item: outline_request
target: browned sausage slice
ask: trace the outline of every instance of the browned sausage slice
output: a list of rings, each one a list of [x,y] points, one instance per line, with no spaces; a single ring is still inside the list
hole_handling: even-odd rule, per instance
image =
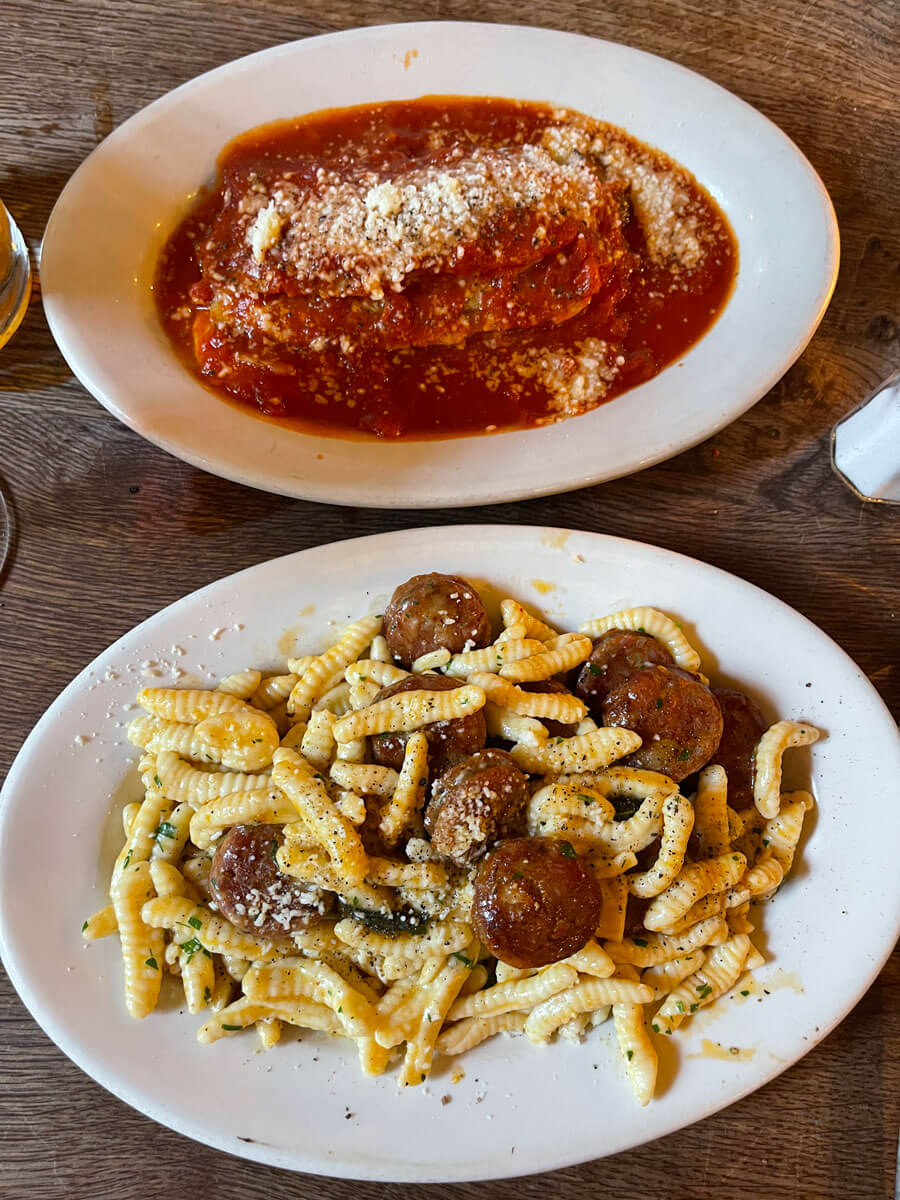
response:
[[[431,573],[412,577],[395,590],[384,614],[384,635],[394,659],[407,668],[420,656],[441,648],[457,653],[486,646],[492,639],[490,622],[480,598],[474,588],[464,579],[451,575]]]
[[[520,968],[538,967],[561,960],[581,949],[594,933],[600,918],[602,898],[595,876],[578,860],[570,844],[552,839],[523,837],[504,841],[484,859],[476,874],[473,909],[474,928],[479,938],[499,960]]]
[[[528,780],[510,756],[501,749],[484,749],[459,762],[439,776],[433,785],[432,796],[425,813],[425,825],[434,848],[440,855],[461,866],[472,864],[484,855],[489,845],[500,839],[525,832],[525,810],[529,796]]]
[[[753,804],[753,771],[755,747],[768,725],[758,705],[748,696],[740,691],[728,689],[718,689],[713,692],[722,712],[724,725],[721,739],[714,760],[726,770],[728,803],[737,810],[744,810]]]
[[[314,886],[305,884],[281,872],[275,860],[275,854],[283,839],[281,827],[271,824],[234,826],[220,841],[213,856],[210,873],[210,891],[215,905],[225,918],[243,932],[269,936],[291,933],[317,923],[332,907],[333,895]]]
[[[642,738],[642,746],[626,760],[628,764],[665,774],[677,782],[701,768],[713,758],[722,735],[723,721],[719,705],[709,688],[692,675],[678,668],[657,665],[632,672],[606,697],[601,712],[602,724],[625,727],[635,732]]]
[[[674,659],[665,645],[652,636],[612,628],[595,640],[592,654],[578,671],[573,690],[589,707],[595,717],[599,716],[604,698],[622,683],[626,677],[635,671],[654,664],[674,666]]]
[[[433,779],[466,756],[484,747],[487,735],[483,711],[479,710],[464,717],[433,723],[424,728],[429,745],[429,775]],[[464,681],[434,673],[410,675],[382,689],[376,697],[376,702],[404,691],[421,690],[439,691],[456,689],[465,685]],[[373,736],[370,740],[372,756],[375,762],[399,770],[402,765],[409,733],[386,733]]]

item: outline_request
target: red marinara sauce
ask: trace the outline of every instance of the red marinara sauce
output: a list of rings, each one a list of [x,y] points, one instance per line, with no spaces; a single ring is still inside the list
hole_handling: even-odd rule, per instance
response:
[[[615,127],[546,104],[487,98],[429,97],[415,100],[324,111],[254,129],[233,140],[220,154],[217,185],[203,194],[164,245],[153,287],[160,319],[185,365],[224,398],[260,416],[310,432],[340,437],[440,438],[545,424],[587,411],[656,375],[704,335],[725,307],[737,273],[738,248],[726,218],[709,195],[684,168]],[[314,179],[316,171],[327,170],[332,178],[370,168],[374,180],[396,177],[454,146],[513,149],[543,141],[548,131],[575,127],[590,140],[599,172],[621,195],[619,227],[611,231],[627,249],[603,275],[603,285],[586,301],[575,296],[587,277],[570,245],[539,278],[520,274],[515,286],[541,320],[529,327],[476,332],[453,344],[378,345],[354,338],[353,321],[325,307],[315,319],[343,335],[326,346],[271,339],[258,329],[215,320],[209,310],[217,282],[228,281],[228,256],[209,270],[212,228],[220,238],[234,205],[234,189],[249,180]],[[480,277],[477,293],[502,310],[510,285]],[[427,320],[416,323],[416,284],[407,291],[411,341]],[[402,289],[383,303],[407,304]],[[354,312],[374,305],[363,296]],[[573,277],[560,284],[560,271]]]

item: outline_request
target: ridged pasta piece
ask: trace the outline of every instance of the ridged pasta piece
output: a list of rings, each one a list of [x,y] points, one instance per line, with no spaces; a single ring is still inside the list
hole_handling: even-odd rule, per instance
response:
[[[338,672],[343,673],[348,665],[358,659],[362,651],[381,630],[382,621],[380,617],[362,617],[348,626],[336,643],[312,662],[300,676],[288,700],[288,711],[299,719],[307,720],[314,701],[328,689],[328,680]]]
[[[524,1032],[531,1042],[545,1043],[557,1029],[579,1013],[592,1011],[597,1008],[617,1003],[646,1003],[653,999],[652,989],[639,983],[621,979],[601,979],[591,978],[576,982],[534,1006],[526,1019]]]
[[[348,713],[335,724],[333,733],[337,742],[344,742],[388,732],[411,732],[427,725],[470,715],[484,707],[485,695],[481,688],[467,684],[450,691],[436,691],[418,690],[399,693],[371,704],[353,713]]]
[[[365,877],[368,857],[359,834],[354,826],[338,811],[329,795],[324,781],[297,752],[280,747],[275,753],[273,764],[273,782],[282,789],[309,830],[317,837],[341,874],[355,883],[361,883]]]
[[[760,858],[774,858],[781,865],[783,877],[787,875],[791,869],[802,830],[805,814],[813,808],[813,798],[807,790],[782,794],[778,815],[767,821],[762,829],[761,850]]]
[[[383,1074],[389,1064],[390,1056],[390,1051],[380,1046],[372,1035],[355,1038],[358,1050],[360,1067],[363,1073],[369,1076],[377,1076]]]
[[[698,672],[701,664],[700,656],[688,641],[681,628],[672,618],[660,611],[650,607],[643,606],[620,611],[605,617],[592,620],[580,626],[580,632],[595,639],[612,629],[618,629],[644,633],[664,643],[669,650],[677,666],[692,673]]]
[[[446,647],[441,647],[422,655],[415,659],[412,664],[412,672],[417,674],[440,670],[450,661],[451,653]]]
[[[258,823],[281,824],[297,821],[297,813],[293,805],[278,788],[271,788],[230,794],[212,801],[192,814],[190,821],[190,837],[195,846],[205,850],[227,829],[232,826]]]
[[[141,802],[132,802],[123,806],[122,815],[123,832],[127,839],[130,835],[133,823],[141,807]]]
[[[161,688],[144,688],[137,694],[137,702],[148,712],[167,721],[190,724],[195,724],[211,716],[230,711],[246,710],[248,706],[245,702],[223,692],[193,689]]]
[[[342,788],[350,790],[362,795],[370,795],[385,798],[391,797],[395,791],[399,780],[398,772],[391,768],[375,764],[361,763],[348,763],[337,759],[331,766],[329,773],[330,778]]]
[[[706,951],[698,950],[693,952],[647,968],[641,974],[641,982],[654,989],[654,999],[661,999],[702,966],[706,959]]]
[[[274,942],[241,932],[219,914],[184,897],[169,896],[164,898],[148,899],[141,910],[141,917],[147,926],[173,931],[176,941],[180,943],[195,938],[210,953],[237,955],[252,960],[267,960],[281,955],[281,950]]]
[[[306,843],[287,838],[276,853],[276,861],[280,870],[302,882],[313,884],[338,894],[342,901],[354,908],[385,913],[391,912],[396,906],[393,894],[386,889],[374,886],[364,881],[356,881],[346,876],[337,869],[334,861],[326,856],[320,848],[309,849]]]
[[[407,677],[411,673],[388,662],[371,659],[361,659],[348,665],[344,672],[344,678],[348,685],[353,686],[363,683],[374,683],[380,688],[393,684]]]
[[[258,687],[249,700],[250,705],[264,711],[269,711],[286,702],[298,680],[297,676],[293,674],[272,675],[262,679]]]
[[[333,729],[336,717],[330,711],[323,709],[312,711],[300,746],[300,754],[317,770],[326,772],[335,752],[335,744]]]
[[[194,885],[187,880],[180,870],[167,860],[155,859],[150,861],[150,873],[156,895],[163,898],[173,896],[196,900]]]
[[[386,639],[382,634],[378,634],[373,639],[370,649],[370,660],[388,663],[392,663],[392,656]]]
[[[131,1017],[143,1020],[155,1007],[159,996],[164,962],[164,942],[162,936],[142,915],[142,911],[154,892],[148,860],[133,863],[113,874],[110,893],[120,937],[124,974],[125,1005]]]
[[[528,978],[536,973],[537,968],[519,968],[498,960],[495,967],[495,974],[497,983],[503,983],[511,981]]]
[[[369,681],[349,685],[349,707],[348,712],[356,712],[369,707],[375,701],[382,689],[375,683]]]
[[[480,649],[453,654],[444,670],[444,674],[458,678],[466,678],[474,672],[493,672],[499,674],[503,667],[543,652],[545,648],[543,642],[529,638],[509,638]]]
[[[546,727],[537,719],[522,716],[489,701],[485,705],[484,710],[488,734],[509,741],[531,746],[538,746],[547,740],[548,734]]]
[[[367,872],[367,880],[371,883],[398,888],[403,887],[417,889],[445,889],[449,882],[447,867],[438,862],[414,863],[406,863],[388,859],[370,856]]]
[[[514,662],[508,661],[499,669],[500,676],[515,683],[545,680],[571,669],[588,658],[592,652],[593,645],[590,639],[581,635],[569,633],[552,639],[545,643],[541,652]]]
[[[774,858],[767,858],[760,861],[745,873],[738,884],[728,892],[726,903],[729,908],[738,906],[752,899],[764,900],[770,898],[778,888],[783,878],[783,870],[779,862]]]
[[[172,806],[163,789],[151,784],[131,824],[129,833],[115,863],[113,870],[113,879],[126,868],[139,862],[148,860],[155,846],[160,822]]]
[[[379,824],[379,830],[384,841],[389,846],[393,846],[403,837],[420,830],[422,811],[428,779],[428,744],[426,735],[420,731],[411,734],[405,746],[403,763],[389,801],[384,807]]]
[[[730,848],[731,842],[727,811],[727,774],[722,766],[712,765],[704,768],[700,773],[696,795],[693,800],[694,816],[693,842],[697,847],[696,858],[710,858],[726,853]]]
[[[542,693],[525,691],[506,679],[488,672],[473,672],[469,677],[469,683],[480,689],[490,702],[519,715],[541,719],[549,719],[567,723],[578,723],[587,713],[586,705],[576,697],[567,693]],[[453,696],[457,692],[448,692],[443,694]]]
[[[597,942],[592,939],[580,950],[561,961],[573,967],[581,974],[599,978],[608,978],[614,974],[616,967],[615,963]]]
[[[524,1027],[526,1019],[526,1013],[511,1011],[487,1017],[473,1017],[460,1020],[443,1029],[439,1035],[436,1044],[436,1053],[448,1056],[454,1056],[467,1052],[496,1034],[520,1032]]]
[[[230,675],[220,681],[215,690],[248,702],[262,683],[262,673],[258,670],[249,668]]]
[[[87,941],[100,939],[115,933],[118,928],[117,920],[114,906],[110,904],[94,913],[83,922],[82,929],[82,938]]]
[[[181,873],[189,883],[190,887],[205,897],[209,893],[209,879],[211,863],[211,856],[207,853],[200,853],[183,859],[180,865]],[[192,898],[192,890],[186,890],[183,895]]]
[[[256,1022],[255,1026],[262,1050],[266,1051],[274,1047],[281,1039],[283,1028],[283,1023],[278,1017],[263,1017]]]
[[[627,884],[622,877],[600,878],[599,883],[602,900],[600,920],[595,931],[595,937],[619,943],[623,937],[628,897]]]
[[[287,662],[288,670],[299,679],[313,664],[316,660],[318,656],[314,655],[304,655],[295,657],[288,657]]]
[[[215,975],[213,959],[207,950],[194,939],[179,948],[179,967],[188,1011],[192,1014],[197,1014],[212,1000],[212,990],[215,983]]]
[[[668,934],[679,934],[701,921],[724,914],[726,909],[726,894],[722,892],[708,894],[696,902],[678,919],[659,927],[657,931]],[[644,924],[648,928],[647,924],[645,919]]]
[[[336,808],[348,821],[357,826],[364,824],[367,816],[367,811],[365,799],[353,791],[345,789],[338,789],[333,798]]]
[[[667,996],[651,1023],[654,1031],[670,1034],[689,1016],[712,1003],[731,989],[742,973],[751,945],[748,935],[739,934],[730,938],[723,944],[711,951],[702,967],[686,979]]]
[[[510,597],[501,601],[500,607],[503,624],[507,628],[523,626],[527,636],[544,642],[557,637],[558,631],[527,611],[519,602]]]
[[[172,751],[183,757],[203,761],[214,761],[207,747],[197,738],[195,725],[170,721],[145,713],[133,719],[126,728],[126,735],[131,743],[154,754],[164,750]]]
[[[641,739],[637,734],[620,727],[598,729],[589,733],[568,738],[549,739],[538,748],[517,743],[509,752],[520,767],[527,772],[539,774],[559,774],[588,772],[605,768],[617,759],[631,753],[641,745]]]
[[[286,732],[282,735],[280,743],[282,747],[293,749],[299,751],[302,744],[302,740],[307,728],[307,722],[303,721],[297,721],[288,728]]]
[[[234,985],[223,964],[221,957],[215,957],[213,961],[214,969],[214,981],[209,1006],[212,1012],[217,1013],[222,1011],[231,1001]]]
[[[682,868],[693,824],[693,810],[689,802],[677,792],[665,799],[662,808],[662,833],[657,861],[646,871],[629,877],[628,884],[630,893],[641,897],[657,896],[671,884]]]
[[[176,801],[184,801],[197,808],[218,797],[241,791],[248,791],[271,787],[272,781],[269,773],[250,773],[234,771],[204,771],[183,760],[175,753],[164,751],[157,755],[157,774],[167,796]]]
[[[727,910],[726,915],[729,930],[731,934],[741,933],[750,934],[754,931],[755,927],[748,917],[750,903],[747,901],[742,904]]]
[[[434,979],[423,991],[423,1006],[417,1026],[408,1040],[406,1052],[399,1079],[400,1086],[419,1086],[430,1073],[437,1040],[442,1026],[468,975],[468,969],[464,963],[451,957],[446,959]],[[477,956],[479,945],[475,942],[466,947],[472,956]]]
[[[768,820],[777,817],[781,798],[782,756],[787,749],[812,744],[818,740],[819,731],[809,724],[790,721],[779,721],[766,730],[758,742],[754,757],[754,802],[761,815]]]
[[[640,1003],[617,1003],[612,1006],[612,1013],[617,1040],[624,1062],[625,1070],[640,1106],[646,1106],[652,1098],[655,1090],[658,1067],[658,1056],[647,1031],[643,1009]]]
[[[692,907],[709,893],[723,892],[737,884],[746,870],[746,858],[741,854],[729,852],[716,857],[687,865],[679,873],[672,883],[652,901],[644,916],[644,926],[653,931],[663,930],[679,922]]]
[[[501,983],[472,995],[459,998],[449,1013],[449,1020],[458,1020],[466,1017],[495,1015],[513,1010],[530,1009],[555,994],[573,986],[577,981],[578,975],[574,968],[558,963],[528,977]]]
[[[340,1021],[330,1009],[323,1005],[307,1001],[282,1001],[262,1002],[243,997],[219,1011],[199,1029],[197,1037],[201,1043],[208,1044],[252,1026],[259,1020],[274,1017],[287,1023],[331,1033],[342,1033]]]
[[[341,682],[324,693],[313,705],[312,713],[324,710],[331,713],[336,717],[343,716],[352,709],[350,685],[345,682]]]
[[[194,810],[187,803],[179,803],[160,821],[154,835],[155,843],[150,855],[153,860],[162,860],[173,863],[180,859],[189,836],[190,822]]]
[[[665,801],[675,793],[674,785],[670,790],[659,789],[651,792],[641,803],[637,811],[630,818],[609,821],[604,827],[597,831],[595,841],[610,854],[628,851],[638,853],[654,842],[662,830],[662,812]]]
[[[723,918],[715,917],[699,923],[683,933],[678,935],[648,934],[646,938],[636,936],[617,942],[604,941],[603,948],[615,962],[632,964],[639,968],[654,966],[685,955],[710,944],[723,933],[727,934],[727,924]]]
[[[299,958],[287,958],[271,965],[255,965],[248,970],[242,981],[244,993],[252,999],[267,1001],[278,999],[305,999],[326,1005],[337,1015],[344,1030],[351,1037],[372,1036],[376,1025],[376,1013],[370,1001],[327,964]]]
[[[489,977],[488,969],[482,964],[475,964],[469,968],[469,972],[468,977],[460,991],[460,995],[469,995],[479,991],[484,987]]]
[[[422,935],[408,934],[387,935],[368,929],[358,921],[351,918],[345,918],[334,925],[334,933],[339,940],[351,946],[364,946],[372,952],[387,957],[395,956],[415,960],[450,955],[462,949],[472,938],[471,927],[461,922],[441,922],[432,924]]]
[[[614,807],[599,790],[580,786],[576,783],[555,781],[539,788],[533,793],[527,807],[527,829],[532,836],[553,835],[570,835],[594,841],[605,823],[613,820],[615,813]]]
[[[243,710],[215,714],[199,722],[196,727],[196,736],[218,763],[236,771],[258,771],[270,765],[274,751],[279,745],[280,736],[274,720],[266,713],[246,706]]]

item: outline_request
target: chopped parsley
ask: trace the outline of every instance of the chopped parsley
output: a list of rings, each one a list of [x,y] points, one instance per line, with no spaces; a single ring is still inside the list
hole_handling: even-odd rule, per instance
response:
[[[656,701],[656,709],[662,709],[664,705],[664,701],[662,697],[658,697]]]
[[[198,929],[202,928],[202,920],[195,915],[191,915],[188,919],[188,924],[193,928]]]
[[[676,1005],[678,1012],[684,1014],[685,1012],[685,1007],[683,1002],[680,999],[676,1001]]]
[[[695,1002],[690,1005],[690,1010],[689,1010],[691,1014],[695,1013],[699,1007],[699,1003]]]
[[[741,990],[740,994],[745,997],[750,995],[749,989],[743,989],[745,990]]]
[[[594,798],[583,793],[578,793],[577,798],[581,800],[584,804],[589,805],[593,804]]]
[[[237,1025],[223,1024],[222,1027],[223,1031],[233,1032],[236,1031],[242,1031],[244,1027],[241,1025]]]
[[[154,782],[157,787],[160,788],[162,787],[161,781],[159,776],[156,773],[154,776]]]
[[[690,749],[686,748],[681,751],[678,756],[680,761],[687,761],[691,757],[691,753]]]
[[[703,984],[705,985],[697,985],[695,989],[701,999],[707,998],[712,992],[712,986]]]
[[[559,843],[560,851],[564,857],[572,859],[577,857],[573,846],[567,841],[563,841]]]
[[[627,1061],[632,1061],[634,1053],[632,1049],[628,1049],[626,1052]]]
[[[177,835],[177,829],[170,821],[162,821],[154,832],[154,839],[158,842],[160,837],[164,837],[174,839]]]
[[[641,947],[647,947],[648,943],[646,939],[634,936],[632,940],[635,945]]]
[[[277,862],[277,854],[279,846],[277,841],[273,840],[270,844],[270,855],[273,861]]]
[[[194,955],[201,952],[210,958],[210,954],[197,938],[193,938],[182,944],[180,950],[185,954],[189,963]]]
[[[472,969],[474,965],[471,959],[470,959],[464,954],[460,952],[455,952],[451,955],[458,960],[469,969]]]
[[[152,956],[145,960],[145,965],[155,970],[159,970],[159,967],[156,958]]]
[[[657,1023],[653,1022],[651,1026],[653,1032],[658,1033],[660,1032],[659,1027]]]
[[[83,932],[87,929],[88,925],[88,919],[83,922],[82,928],[82,932]]]
[[[589,663],[589,671],[592,676],[599,676],[601,673],[601,668],[593,663]]]
[[[204,990],[204,999],[205,1003],[209,1004],[211,1000],[211,992],[209,986],[206,986]]]
[[[641,626],[636,629],[638,633],[646,636],[647,634],[645,627]]]
[[[123,869],[128,867],[130,863],[133,851],[130,849],[123,863]]]
[[[558,745],[562,744],[565,740],[562,736],[556,738],[555,744]]]

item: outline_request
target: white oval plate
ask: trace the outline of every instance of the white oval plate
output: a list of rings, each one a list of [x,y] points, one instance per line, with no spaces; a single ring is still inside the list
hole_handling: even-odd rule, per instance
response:
[[[425,23],[359,29],[283,45],[228,64],[179,88],[133,117],[99,146],[68,183],[49,220],[42,253],[42,296],[50,328],[78,380],[112,413],[150,441],[200,468],[264,490],[328,502],[381,507],[463,506],[538,496],[577,488],[645,468],[710,436],[761,398],[802,352],[826,310],[838,269],[838,232],[830,200],[818,176],[792,142],[760,113],[704,78],[665,60],[618,44],[534,28],[462,23]],[[610,121],[673,156],[695,174],[727,213],[739,242],[741,268],[733,294],[721,318],[697,345],[653,380],[582,417],[540,429],[448,440],[399,443],[325,438],[297,433],[236,409],[207,390],[178,362],[156,317],[149,289],[156,253],[199,186],[212,180],[216,156],[230,138],[260,123],[326,107],[415,97],[427,93],[487,95],[554,101]]]
[[[810,1050],[853,1006],[875,977],[897,937],[900,901],[896,856],[900,827],[896,790],[900,759],[896,729],[874,690],[853,662],[817,628],[775,598],[716,569],[656,548],[593,534],[525,527],[464,526],[393,533],[319,547],[257,566],[189,595],[141,625],[104,653],[67,688],[32,732],[9,774],[0,809],[0,945],[11,980],[46,1033],[86,1072],[140,1111],[205,1144],[279,1166],[337,1176],[406,1181],[482,1179],[545,1170],[621,1151],[705,1117],[765,1083]],[[413,574],[431,569],[457,572],[544,609],[547,617],[570,629],[591,616],[643,601],[676,613],[703,654],[706,671],[750,688],[770,714],[809,720],[824,732],[808,761],[799,750],[787,755],[798,784],[812,779],[819,809],[790,880],[763,913],[761,941],[771,962],[756,974],[770,996],[732,999],[691,1021],[661,1047],[661,1095],[642,1111],[633,1100],[608,1024],[583,1044],[536,1048],[521,1039],[495,1038],[461,1060],[466,1078],[454,1085],[451,1059],[422,1087],[399,1092],[394,1074],[373,1080],[360,1075],[354,1048],[312,1034],[261,1055],[252,1033],[204,1048],[194,1038],[203,1018],[166,1010],[136,1023],[125,1014],[117,938],[81,947],[80,921],[105,903],[109,870],[121,837],[122,786],[136,757],[122,731],[146,662],[158,683],[174,662],[203,682],[249,664],[276,666],[295,645],[319,650],[342,621],[366,611],[381,611],[394,585]],[[702,1057],[703,1038],[749,1051],[748,1061]]]

